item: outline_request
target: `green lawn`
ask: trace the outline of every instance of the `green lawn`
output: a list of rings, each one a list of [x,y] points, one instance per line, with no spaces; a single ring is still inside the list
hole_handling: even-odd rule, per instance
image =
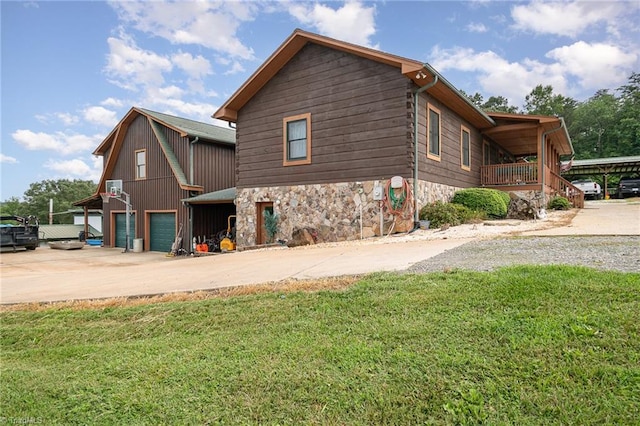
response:
[[[32,311],[5,311],[1,313],[1,418],[10,421],[33,420],[48,424],[283,424],[637,424],[640,417],[640,275],[596,271],[582,267],[512,267],[489,273],[456,272],[421,275],[374,274],[341,291],[274,293],[224,298],[93,309],[50,308]]]

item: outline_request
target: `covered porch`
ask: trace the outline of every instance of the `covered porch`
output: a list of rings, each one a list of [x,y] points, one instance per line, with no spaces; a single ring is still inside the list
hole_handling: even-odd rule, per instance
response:
[[[482,132],[485,139],[484,144],[483,166],[481,166],[481,185],[505,191],[532,191],[540,194],[545,204],[551,197],[559,195],[568,199],[575,208],[584,208],[584,193],[561,176],[561,156],[570,156],[574,153],[571,141],[562,118],[546,116],[523,115],[500,113],[487,113],[498,125]]]

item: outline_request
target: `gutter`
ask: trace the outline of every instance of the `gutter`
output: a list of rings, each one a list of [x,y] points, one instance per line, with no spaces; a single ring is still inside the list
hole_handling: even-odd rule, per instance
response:
[[[434,80],[430,83],[417,89],[414,93],[414,166],[414,230],[419,228],[419,223],[418,200],[417,194],[418,186],[418,156],[419,158],[418,149],[418,120],[419,94],[434,86],[439,80],[439,75],[433,72]],[[425,68],[429,65],[424,64]]]

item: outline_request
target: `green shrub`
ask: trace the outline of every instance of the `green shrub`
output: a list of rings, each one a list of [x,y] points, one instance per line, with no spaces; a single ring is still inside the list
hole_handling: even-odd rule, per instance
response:
[[[487,218],[484,212],[472,210],[465,206],[460,204],[444,203],[440,201],[425,205],[420,211],[420,220],[430,220],[430,227],[437,228],[445,224],[452,226],[456,226],[465,223],[477,223]]]
[[[487,216],[485,212],[477,210],[473,210],[461,204],[452,204],[457,211],[458,218],[459,218],[461,223],[478,223],[483,221],[487,219]]]
[[[509,195],[498,190],[486,188],[468,188],[456,192],[452,200],[452,203],[464,205],[472,210],[484,212],[490,218],[506,218],[509,201]]]
[[[445,224],[448,224],[454,226],[461,224],[457,209],[453,204],[436,201],[436,202],[426,205],[420,210],[420,214],[419,216],[421,220],[430,220],[430,228],[437,228]]]
[[[548,209],[557,210],[568,210],[571,208],[571,204],[568,199],[565,198],[561,196],[556,196],[550,200],[548,204]]]

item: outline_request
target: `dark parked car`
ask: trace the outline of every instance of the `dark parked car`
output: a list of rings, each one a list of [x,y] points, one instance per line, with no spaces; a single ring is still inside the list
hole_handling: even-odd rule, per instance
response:
[[[640,196],[640,178],[621,178],[618,188],[618,193],[617,191],[618,198],[624,198],[634,196]]]

